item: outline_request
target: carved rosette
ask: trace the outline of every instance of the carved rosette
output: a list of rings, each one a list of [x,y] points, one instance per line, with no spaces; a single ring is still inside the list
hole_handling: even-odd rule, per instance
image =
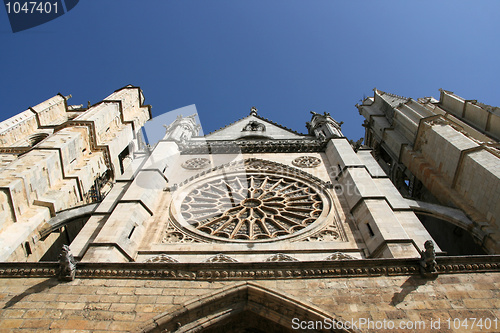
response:
[[[321,162],[322,161],[318,158],[313,156],[302,156],[293,160],[292,163],[295,166],[302,168],[313,168],[318,166]]]
[[[191,170],[197,170],[205,168],[209,166],[210,164],[210,160],[206,158],[193,158],[184,162],[181,166],[186,169]]]

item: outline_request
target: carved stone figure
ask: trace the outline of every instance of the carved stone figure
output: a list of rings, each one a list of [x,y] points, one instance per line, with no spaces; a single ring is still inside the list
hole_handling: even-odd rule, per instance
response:
[[[420,260],[421,268],[421,272],[425,275],[436,273],[436,264],[437,264],[435,260],[436,256],[435,253],[434,244],[431,240],[427,240],[424,244],[425,249],[426,250],[421,253],[421,262]]]
[[[242,131],[259,131],[264,132],[266,129],[265,125],[259,122],[255,121],[250,121],[243,129]]]
[[[362,144],[364,140],[364,138],[361,138],[355,142],[353,141],[355,140],[349,140],[349,142],[353,148],[356,153],[362,146]]]
[[[70,251],[69,245],[63,245],[61,253],[59,256],[59,272],[58,276],[59,280],[71,281],[75,279],[76,266],[76,262],[73,256]]]

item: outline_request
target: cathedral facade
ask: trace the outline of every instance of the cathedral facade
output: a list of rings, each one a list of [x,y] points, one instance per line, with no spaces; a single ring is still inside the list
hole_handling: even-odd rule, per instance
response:
[[[152,146],[145,144],[140,129],[152,114],[139,87],[126,86],[95,105],[70,106],[67,96],[58,95],[0,124],[1,188],[0,279],[5,282],[0,317],[2,328],[101,331],[251,332],[332,331],[338,332],[371,331],[384,321],[388,332],[397,327],[429,329],[438,322],[450,331],[461,331],[454,320],[480,316],[493,328],[498,317],[497,284],[499,266],[498,229],[499,165],[498,156],[498,109],[462,99],[443,89],[439,102],[432,98],[413,100],[375,90],[375,94],[356,107],[365,118],[365,143],[349,141],[342,133],[341,124],[329,114],[312,112],[305,135],[284,127],[260,115],[254,106],[249,115],[202,137],[195,115],[179,116],[166,127],[164,138]]]

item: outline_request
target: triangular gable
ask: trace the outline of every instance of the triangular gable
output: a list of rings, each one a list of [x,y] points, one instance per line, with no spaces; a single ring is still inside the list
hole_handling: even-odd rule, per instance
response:
[[[252,111],[250,115],[220,129],[210,133],[205,136],[205,140],[223,140],[252,139],[299,139],[304,137],[304,135],[299,133],[259,116],[256,112]]]

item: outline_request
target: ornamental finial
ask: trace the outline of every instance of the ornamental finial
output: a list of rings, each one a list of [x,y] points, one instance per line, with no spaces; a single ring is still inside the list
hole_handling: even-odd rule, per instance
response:
[[[255,115],[253,116],[257,115],[257,113],[258,109],[254,106],[252,106],[251,109],[250,115]]]

